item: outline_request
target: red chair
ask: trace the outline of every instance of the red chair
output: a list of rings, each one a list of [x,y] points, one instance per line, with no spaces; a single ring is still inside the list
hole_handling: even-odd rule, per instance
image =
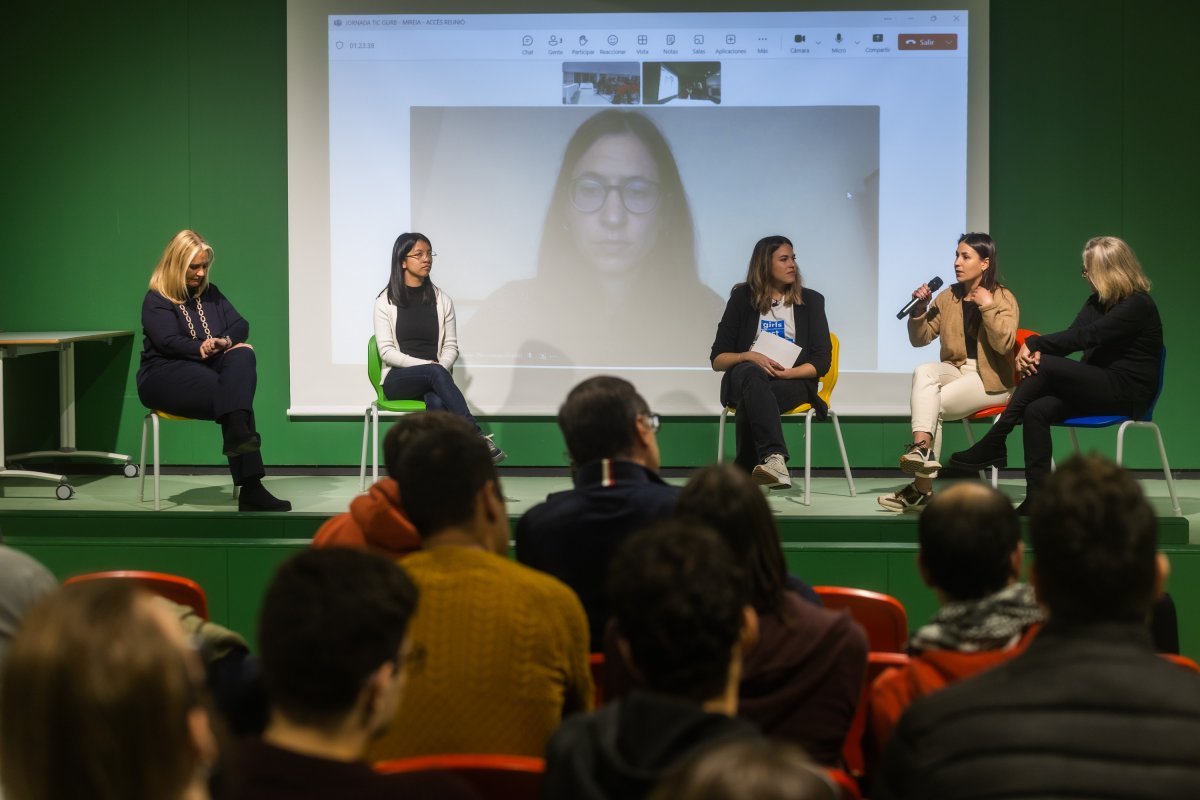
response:
[[[524,756],[487,754],[448,754],[411,757],[380,762],[374,765],[375,771],[386,774],[431,771],[449,772],[459,777],[469,784],[483,800],[534,800],[538,798],[546,764],[543,759]]]
[[[1007,407],[1006,403],[981,409],[963,418],[962,420],[966,436],[969,445],[975,445],[975,440],[970,423],[974,421],[981,421],[990,418],[993,425]],[[1016,338],[1013,350],[1014,364],[1014,379],[1018,384],[1022,378],[1015,366],[1015,358],[1029,336],[1037,335],[1035,331],[1024,329],[1017,329]],[[993,487],[998,487],[998,468],[991,467],[991,483]],[[982,470],[979,477],[983,478],[984,474]]]
[[[851,775],[840,769],[826,768],[825,772],[829,779],[839,791],[839,797],[843,800],[861,800],[861,793],[857,782]]]
[[[594,691],[593,696],[595,709],[600,708],[604,704],[606,684],[606,662],[604,653],[591,653],[589,656],[589,664],[593,681]]]
[[[886,594],[869,590],[844,587],[818,586],[813,589],[827,608],[835,610],[849,609],[853,617],[867,632],[869,651],[903,653],[908,636],[907,615],[903,605],[895,598]]]
[[[909,662],[909,657],[905,653],[887,652],[869,652],[858,704],[844,742],[842,755],[850,774],[859,780],[864,785],[869,785],[868,779],[871,765],[879,754],[867,751],[866,738],[869,715],[870,688],[878,676],[889,669],[906,666]]]
[[[1161,657],[1170,662],[1195,672],[1200,673],[1200,665],[1194,660],[1186,656],[1170,653],[1160,653]]]
[[[70,584],[92,580],[132,580],[153,593],[164,597],[174,602],[189,606],[204,620],[210,619],[205,591],[194,581],[184,577],[159,572],[136,570],[114,570],[82,574],[67,579],[64,584]]]

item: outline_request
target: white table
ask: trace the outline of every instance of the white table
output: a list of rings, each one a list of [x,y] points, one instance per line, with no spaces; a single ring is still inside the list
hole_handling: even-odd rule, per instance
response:
[[[57,483],[56,495],[61,501],[74,496],[74,488],[68,484],[66,476],[36,471],[8,469],[7,462],[38,458],[61,458],[83,457],[109,459],[124,462],[124,474],[128,477],[136,477],[137,469],[128,455],[98,451],[76,450],[74,344],[84,341],[103,341],[110,344],[114,339],[134,335],[132,330],[105,330],[101,331],[68,331],[0,332],[0,360],[44,352],[57,352],[59,356],[59,399],[60,447],[56,450],[32,451],[5,456],[3,421],[3,366],[0,362],[0,478],[12,477],[51,481]]]

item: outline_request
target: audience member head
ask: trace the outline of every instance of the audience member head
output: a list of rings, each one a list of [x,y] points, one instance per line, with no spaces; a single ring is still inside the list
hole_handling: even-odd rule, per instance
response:
[[[390,475],[394,474],[399,457],[411,444],[419,436],[426,433],[448,431],[459,431],[474,432],[470,424],[460,416],[444,412],[407,414],[398,418],[391,426],[385,435],[382,447],[384,462]]]
[[[455,430],[435,430],[417,436],[398,456],[391,472],[397,483],[406,513],[428,547],[432,539],[450,532],[459,537],[464,536],[485,549],[499,553],[506,552],[508,540],[508,522],[498,475],[483,437],[466,428]],[[449,412],[432,411],[424,413],[452,416]]]
[[[1073,624],[1104,622],[1145,622],[1156,597],[1161,591],[1167,570],[1166,557],[1157,553],[1157,520],[1131,473],[1100,456],[1075,456],[1058,467],[1032,505],[1030,527],[1034,556],[1031,580],[1052,621]]]
[[[780,544],[778,530],[769,506],[761,490],[744,470],[731,465],[714,465],[702,469],[695,473],[682,490],[676,505],[676,513],[683,518],[695,518],[719,534],[746,572],[751,603],[759,614],[777,612],[782,607],[787,576],[785,559]]]
[[[962,601],[979,599],[1001,590],[1019,577],[1025,549],[1021,541],[1019,520],[1011,503],[1002,493],[983,483],[962,483],[938,493],[920,516],[918,526],[919,545],[918,564],[925,583],[941,592],[947,601]]]
[[[840,794],[821,767],[814,762],[797,746],[791,743],[761,739],[741,739],[703,748],[688,759],[650,795],[650,800],[838,800]]]
[[[1101,236],[1089,239],[1083,252],[1083,275],[1096,290],[1102,303],[1110,305],[1138,291],[1147,292],[1151,287],[1151,282],[1144,273],[1136,254],[1126,242],[1119,238],[1111,236]]]
[[[184,303],[190,296],[203,294],[209,284],[209,272],[215,259],[213,249],[200,234],[190,230],[182,230],[170,240],[152,274],[149,284],[149,289],[176,303]],[[188,284],[188,271],[190,266],[202,262],[206,265],[196,286]]]
[[[735,684],[740,671],[739,646],[748,645],[757,634],[757,620],[748,604],[749,599],[744,574],[727,547],[713,531],[697,523],[668,519],[630,537],[619,549],[609,568],[608,590],[611,613],[616,622],[622,652],[649,690],[680,696],[702,703],[722,697],[732,679]]]
[[[290,724],[334,734],[349,723],[371,735],[382,730],[393,717],[403,683],[403,648],[407,627],[417,605],[417,588],[396,562],[354,549],[305,550],[281,564],[266,592],[260,615],[259,636],[264,679],[276,714]]]
[[[39,562],[22,552],[0,544],[0,669],[2,669],[10,642],[19,628],[24,615],[33,604],[56,587],[57,582],[53,575]]]
[[[583,381],[571,390],[559,411],[558,420],[573,464],[577,467],[599,459],[625,458],[634,460],[653,470],[659,468],[659,453],[656,436],[656,423],[646,402],[629,381],[611,376],[596,376]]]
[[[189,647],[179,622],[149,595],[125,582],[93,581],[67,586],[47,597],[29,612],[11,647],[0,692],[0,758],[5,796],[11,800],[168,800],[205,795],[206,769],[216,761],[217,749],[204,701],[204,672],[196,653]]]

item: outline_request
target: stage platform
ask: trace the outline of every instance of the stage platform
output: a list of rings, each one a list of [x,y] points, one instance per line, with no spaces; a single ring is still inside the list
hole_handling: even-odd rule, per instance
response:
[[[293,502],[293,512],[280,514],[238,514],[227,474],[164,474],[161,479],[163,510],[154,513],[148,480],[146,502],[137,501],[138,480],[110,474],[71,474],[76,495],[66,502],[55,499],[51,484],[16,479],[0,481],[0,531],[8,544],[32,554],[61,577],[102,569],[151,569],[186,575],[198,581],[207,590],[212,617],[253,639],[260,597],[274,568],[288,554],[305,546],[325,519],[344,510],[358,493],[358,475],[303,474],[294,468],[265,480],[272,492]],[[797,478],[793,489],[770,491],[767,499],[776,516],[790,570],[814,584],[853,585],[887,592],[901,598],[914,622],[927,618],[937,607],[932,593],[922,585],[915,568],[916,515],[888,513],[879,508],[874,496],[900,488],[905,482],[897,476],[856,476],[857,497],[850,497],[840,472],[814,477],[812,506],[802,505],[803,483]],[[1176,481],[1184,516],[1173,516],[1165,481],[1146,477],[1142,487],[1159,515],[1161,547],[1173,561],[1170,588],[1179,609],[1183,650],[1189,655],[1200,658],[1200,525],[1200,480]],[[501,469],[503,485],[512,522],[549,493],[570,487],[569,477]],[[1001,478],[1001,489],[1018,501],[1025,488],[1016,472],[1012,478]],[[669,482],[684,484],[687,471],[668,471]]]

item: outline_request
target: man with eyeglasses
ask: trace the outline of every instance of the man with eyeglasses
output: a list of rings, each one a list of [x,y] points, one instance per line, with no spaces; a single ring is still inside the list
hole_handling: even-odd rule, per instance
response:
[[[605,627],[609,613],[604,590],[608,566],[619,545],[635,531],[671,515],[680,489],[665,483],[658,475],[660,457],[656,434],[660,421],[630,382],[612,376],[596,376],[573,387],[557,415],[574,472],[574,488],[549,495],[546,501],[528,510],[515,528],[517,560],[559,578],[578,593],[588,617],[592,652],[603,652]]]

